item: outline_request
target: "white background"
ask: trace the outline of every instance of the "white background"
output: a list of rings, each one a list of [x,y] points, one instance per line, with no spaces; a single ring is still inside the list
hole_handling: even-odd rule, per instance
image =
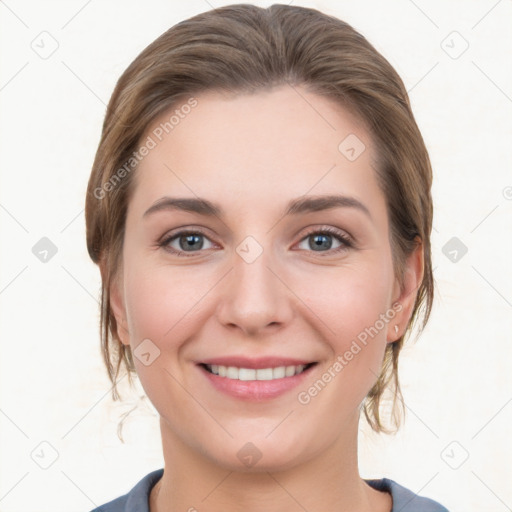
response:
[[[39,2],[7,0],[0,2],[0,130],[1,158],[0,221],[2,237],[0,275],[1,380],[0,393],[0,512],[87,511],[130,490],[146,474],[163,466],[157,415],[140,388],[121,403],[111,401],[110,387],[100,354],[98,328],[99,271],[88,258],[85,243],[84,201],[86,186],[99,137],[105,109],[119,75],[145,46],[178,21],[229,2],[149,0],[142,2],[84,0]],[[404,80],[434,166],[434,207],[433,256],[437,294],[430,324],[416,343],[410,342],[401,355],[400,376],[407,409],[406,424],[396,436],[374,435],[362,421],[360,439],[360,470],[362,478],[390,478],[417,493],[438,500],[452,512],[511,510],[512,506],[512,440],[512,339],[512,188],[511,157],[512,69],[511,1],[369,0],[365,1],[292,2],[334,14],[360,30],[393,65]],[[43,264],[31,250],[42,237],[48,237],[59,251]],[[469,251],[454,264],[443,252],[443,247],[454,236],[461,240]],[[56,51],[44,60],[34,50],[44,36],[46,49],[58,44]],[[125,445],[116,437],[117,422],[135,406],[124,427]],[[59,457],[46,469],[39,467],[51,462],[54,449]],[[470,46],[455,59],[466,43]]]

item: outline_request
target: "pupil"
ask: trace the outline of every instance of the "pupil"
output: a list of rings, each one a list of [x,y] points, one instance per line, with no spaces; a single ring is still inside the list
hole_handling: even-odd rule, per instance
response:
[[[194,248],[194,243],[197,242],[200,237],[196,235],[185,235],[185,236],[181,238],[185,238],[186,242],[186,248]],[[202,246],[202,244],[200,244],[199,248],[203,247]]]
[[[316,234],[318,235],[314,235],[310,238],[312,238],[315,240],[313,246],[317,248],[321,248],[323,243],[327,240],[327,243],[325,247],[326,249],[330,249],[332,242],[329,236],[322,234]]]

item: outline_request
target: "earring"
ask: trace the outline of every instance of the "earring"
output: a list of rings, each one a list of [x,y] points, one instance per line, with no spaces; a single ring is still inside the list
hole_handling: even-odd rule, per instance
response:
[[[398,334],[399,329],[398,325],[395,325],[394,330],[395,328],[395,333]]]

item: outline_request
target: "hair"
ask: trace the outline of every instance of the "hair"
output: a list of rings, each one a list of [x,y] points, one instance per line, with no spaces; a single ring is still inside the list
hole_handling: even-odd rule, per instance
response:
[[[372,429],[377,432],[395,433],[401,424],[396,404],[405,412],[398,376],[398,360],[404,341],[421,317],[420,333],[424,328],[431,313],[434,291],[430,239],[433,211],[431,194],[432,172],[428,153],[412,112],[406,88],[394,68],[364,37],[344,21],[311,8],[276,4],[265,9],[249,4],[236,4],[208,11],[174,25],[145,48],[126,69],[117,82],[107,108],[99,144],[88,184],[85,207],[87,247],[91,259],[100,266],[102,280],[100,312],[101,349],[112,387],[113,400],[120,399],[116,386],[122,365],[126,371],[131,385],[135,369],[130,348],[118,339],[116,320],[110,306],[110,287],[122,262],[122,251],[127,207],[133,192],[136,163],[133,158],[143,136],[155,118],[192,95],[208,91],[235,93],[251,93],[281,85],[302,86],[349,109],[367,126],[375,147],[377,180],[385,196],[390,228],[390,243],[395,274],[403,285],[405,260],[420,243],[423,247],[424,271],[409,321],[401,337],[386,346],[380,374],[361,406]],[[393,419],[397,428],[395,432],[384,427],[379,408],[386,389],[393,391]],[[134,169],[126,169],[127,161]]]

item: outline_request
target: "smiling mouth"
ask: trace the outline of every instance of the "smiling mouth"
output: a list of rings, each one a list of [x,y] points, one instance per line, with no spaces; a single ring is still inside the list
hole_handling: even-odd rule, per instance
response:
[[[233,380],[246,381],[269,381],[298,375],[318,363],[314,362],[304,365],[294,365],[274,367],[256,369],[231,366],[200,364],[211,374]]]

